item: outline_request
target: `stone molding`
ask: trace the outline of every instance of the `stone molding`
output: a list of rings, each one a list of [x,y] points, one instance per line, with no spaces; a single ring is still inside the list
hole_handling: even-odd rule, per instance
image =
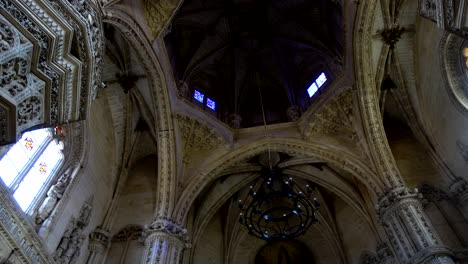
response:
[[[463,68],[464,66],[461,59],[461,49],[465,40],[451,33],[445,33],[440,41],[439,50],[441,66],[441,70],[444,81],[446,83],[445,88],[453,104],[458,111],[468,118],[468,78]]]
[[[21,64],[26,66],[27,72],[21,71],[23,77],[25,73],[30,72],[22,84],[28,83],[29,88],[25,90],[16,82],[13,88],[1,95],[17,107],[18,116],[16,126],[12,129],[5,118],[0,121],[0,131],[7,127],[14,133],[9,133],[6,141],[4,137],[5,133],[1,133],[2,137],[0,144],[15,142],[19,133],[37,125],[47,126],[85,119],[89,110],[88,104],[94,97],[95,91],[101,79],[103,47],[103,37],[101,17],[93,3],[89,0],[51,1],[37,2],[33,0],[15,1],[1,0],[2,17],[16,26],[14,30],[3,30],[19,36],[19,44],[9,50],[8,42],[2,44],[3,48],[0,52],[0,57],[5,59],[16,58],[9,53],[14,52],[17,59],[22,59]],[[75,39],[78,46],[77,54],[72,54],[67,50]],[[22,98],[23,92],[27,90],[29,95],[34,92],[29,98]],[[28,34],[29,38],[21,37],[22,34]],[[8,41],[12,38],[4,36]],[[16,43],[13,36],[12,44]],[[41,76],[40,79],[33,76]],[[3,28],[5,23],[1,23]]]
[[[91,251],[97,251],[100,253],[104,253],[110,245],[110,233],[106,230],[100,228],[96,228],[94,232],[92,232],[89,236],[89,240],[88,249]]]
[[[42,242],[24,215],[17,206],[7,189],[0,182],[0,235],[6,239],[12,248],[17,248],[16,255],[25,263],[54,263],[52,259],[51,259],[43,246]]]
[[[176,164],[176,149],[174,129],[174,121],[171,112],[169,96],[168,90],[160,64],[151,45],[147,40],[146,35],[134,20],[127,14],[123,11],[115,7],[110,6],[103,9],[104,21],[117,27],[134,47],[140,59],[149,79],[151,94],[151,100],[155,102],[153,111],[156,120],[155,125],[157,130],[158,152],[158,186],[160,190],[157,197],[157,206],[158,210],[155,214],[160,216],[169,215],[172,211],[175,204],[175,196],[173,192],[176,190],[176,179],[175,175],[177,171]]]

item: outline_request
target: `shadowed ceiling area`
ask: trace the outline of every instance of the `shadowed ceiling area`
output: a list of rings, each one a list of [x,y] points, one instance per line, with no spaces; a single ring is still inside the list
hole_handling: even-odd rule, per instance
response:
[[[342,15],[341,4],[330,0],[307,1],[303,0],[187,0],[178,11],[165,38],[165,42],[172,65],[174,76],[179,85],[186,84],[181,95],[203,108],[223,121],[229,123],[233,114],[241,116],[241,127],[249,127],[263,124],[261,105],[263,100],[267,124],[291,121],[291,115],[287,115],[287,109],[294,105],[299,116],[331,81],[335,74],[334,69],[341,64],[343,51]],[[328,80],[313,97],[309,98],[307,89],[323,71],[326,75]],[[193,99],[194,89],[204,93],[204,101],[200,103]],[[216,111],[207,108],[206,103],[207,97],[216,102]]]

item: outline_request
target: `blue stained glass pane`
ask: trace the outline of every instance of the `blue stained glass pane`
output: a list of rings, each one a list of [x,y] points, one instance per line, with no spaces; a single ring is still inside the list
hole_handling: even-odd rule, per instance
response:
[[[216,105],[215,101],[214,101],[209,98],[207,98],[207,102],[206,104],[210,109],[214,110],[216,109]]]
[[[201,103],[203,103],[204,98],[204,94],[197,90],[194,90],[194,98]]]
[[[307,91],[309,95],[309,97],[311,97],[317,92],[318,88],[315,82],[313,82],[307,90]]]
[[[327,78],[324,72],[323,72],[317,77],[316,82],[317,86],[320,88],[327,80]]]

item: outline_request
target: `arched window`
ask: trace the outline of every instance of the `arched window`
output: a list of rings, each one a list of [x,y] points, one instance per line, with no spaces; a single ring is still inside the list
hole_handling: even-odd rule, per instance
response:
[[[5,155],[0,161],[0,177],[4,184],[9,188],[10,192],[23,211],[30,214],[36,206],[38,199],[45,190],[47,185],[56,173],[63,160],[63,143],[53,137],[53,129],[47,128],[24,133],[22,137]]]

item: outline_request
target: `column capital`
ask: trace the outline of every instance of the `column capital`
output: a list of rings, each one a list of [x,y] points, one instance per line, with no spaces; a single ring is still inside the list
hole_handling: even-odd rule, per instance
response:
[[[142,235],[145,240],[145,244],[147,246],[157,240],[162,240],[167,241],[182,248],[190,248],[191,246],[188,242],[188,233],[187,229],[177,224],[171,219],[162,217],[157,219],[150,225],[146,225]]]
[[[457,178],[450,186],[449,189],[452,196],[458,203],[466,203],[468,200],[468,182],[461,178]]]
[[[421,200],[422,196],[417,189],[411,190],[406,187],[397,187],[385,192],[380,198],[379,196],[378,202],[376,206],[376,210],[380,220],[384,219],[388,214],[391,214],[398,210],[403,205],[407,204],[411,204],[417,207],[422,207]]]
[[[108,230],[102,229],[98,227],[99,228],[96,228],[94,232],[92,232],[89,236],[89,243],[88,247],[90,251],[97,251],[104,252],[110,245],[110,234]]]

